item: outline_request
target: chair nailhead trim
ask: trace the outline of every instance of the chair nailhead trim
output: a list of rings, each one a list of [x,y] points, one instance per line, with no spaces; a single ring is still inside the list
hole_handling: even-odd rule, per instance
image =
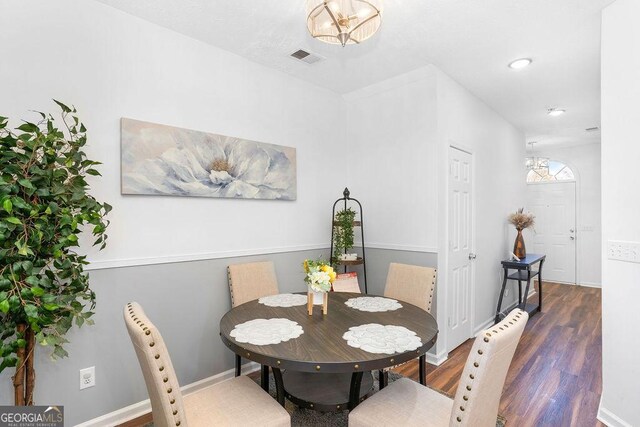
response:
[[[151,347],[152,347],[156,344],[153,342],[152,342],[148,345]]]
[[[472,374],[470,374],[470,378],[473,379],[476,377]]]
[[[483,353],[483,352],[480,348],[478,351],[478,354],[482,355]]]
[[[466,409],[462,406],[460,406],[460,410],[463,411]]]
[[[175,410],[173,411],[173,415],[175,415],[179,412],[176,410]]]
[[[484,340],[484,342],[489,342],[489,339],[485,337]]]
[[[463,398],[463,400],[468,401],[468,396],[464,395]]]
[[[145,332],[145,335],[150,335],[151,331],[147,329]]]
[[[471,391],[472,387],[471,389],[471,386],[467,385],[466,387],[468,391]]]
[[[164,369],[164,366],[162,366],[158,369],[161,371],[165,370]]]
[[[172,388],[168,388],[170,389],[167,389],[167,393],[171,393],[172,392]]]
[[[171,399],[170,402],[170,404],[174,404],[175,403],[175,399]]]
[[[181,422],[179,421],[177,421],[176,424],[176,426],[180,426]]]
[[[163,382],[165,383],[168,382],[168,378],[164,377],[166,378],[163,378]]]
[[[457,417],[457,421],[460,422],[462,421],[461,417]]]
[[[154,357],[156,358],[154,359],[159,359],[160,357],[159,353],[158,355],[157,353]]]
[[[474,362],[474,367],[477,367],[475,368],[479,367],[479,364],[477,362]]]

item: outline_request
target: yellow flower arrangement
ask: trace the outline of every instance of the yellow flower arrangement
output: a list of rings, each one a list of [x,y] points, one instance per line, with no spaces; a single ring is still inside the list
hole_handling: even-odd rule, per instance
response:
[[[325,261],[318,259],[320,260],[305,260],[303,263],[304,272],[306,272],[305,281],[311,288],[314,292],[327,292],[331,290],[331,285],[334,281],[336,277],[336,274],[332,267]]]

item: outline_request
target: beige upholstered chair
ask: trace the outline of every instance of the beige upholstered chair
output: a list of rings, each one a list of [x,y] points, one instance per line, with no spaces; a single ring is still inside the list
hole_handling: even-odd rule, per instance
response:
[[[495,427],[498,413],[499,403],[507,372],[528,318],[527,312],[515,309],[503,321],[479,334],[476,339],[468,357],[454,400],[406,378],[396,381],[359,405],[349,415],[349,427],[382,426],[452,426]]]
[[[177,378],[165,344],[157,328],[150,322],[139,304],[133,302],[127,304],[124,309],[124,319],[141,367],[152,405],[153,422],[156,427],[197,426],[290,426],[290,417],[287,411],[248,377],[239,377],[208,387],[186,396],[182,396]]]
[[[431,314],[431,309],[436,280],[436,270],[433,268],[395,263],[391,263],[389,269],[385,287],[384,296],[400,300],[405,301],[421,308]]]
[[[384,296],[408,302],[430,313],[431,309],[436,280],[436,269],[428,267],[417,266],[397,263],[390,263],[387,279],[385,287]],[[422,355],[419,359],[419,377],[421,385],[426,385],[426,357]],[[386,387],[388,372],[389,369],[379,370],[379,383],[381,388]]]
[[[256,262],[252,263],[237,264],[228,266],[228,282],[230,291],[232,308],[264,296],[274,295],[279,293],[277,279],[273,262]],[[269,374],[268,366],[261,366],[261,381],[264,390],[268,390]],[[242,360],[240,356],[235,354],[235,377],[240,376]]]

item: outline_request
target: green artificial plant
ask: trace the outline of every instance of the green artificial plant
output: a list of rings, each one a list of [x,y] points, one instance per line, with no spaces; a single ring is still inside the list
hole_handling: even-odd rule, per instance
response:
[[[356,213],[352,208],[347,208],[336,212],[333,225],[333,244],[334,248],[333,253],[333,265],[335,266],[341,255],[345,253],[354,246],[354,233],[353,229]]]
[[[95,294],[89,287],[89,278],[83,267],[88,263],[85,256],[76,253],[79,237],[83,232],[90,231],[94,236],[94,244],[104,248],[108,223],[104,216],[112,209],[107,203],[100,203],[90,195],[86,175],[101,175],[94,167],[100,163],[87,158],[83,150],[87,140],[85,127],[79,120],[75,109],[55,101],[62,110],[61,120],[57,121],[50,115],[39,113],[40,122],[25,122],[13,131],[8,128],[8,119],[0,116],[0,371],[15,366],[13,381],[16,405],[33,405],[33,392],[35,384],[33,365],[36,342],[51,349],[53,358],[65,357],[65,335],[73,325],[93,324],[91,318],[95,305]]]

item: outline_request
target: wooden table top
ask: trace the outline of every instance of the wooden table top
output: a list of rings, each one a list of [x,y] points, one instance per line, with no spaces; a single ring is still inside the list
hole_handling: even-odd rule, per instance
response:
[[[315,306],[313,316],[308,315],[306,305],[291,307],[271,307],[258,303],[258,300],[251,301],[234,308],[225,314],[220,322],[220,336],[224,343],[234,352],[244,358],[269,366],[306,372],[325,372],[330,373],[367,371],[380,369],[408,361],[426,353],[435,343],[439,329],[434,318],[425,311],[401,300],[402,308],[394,311],[382,312],[365,312],[348,307],[344,302],[350,298],[365,296],[375,296],[351,293],[329,292],[328,314],[323,317],[321,306]],[[423,345],[415,350],[390,355],[371,353],[349,346],[342,336],[351,327],[369,323],[403,326],[416,333]],[[296,322],[302,326],[304,333],[299,337],[282,343],[270,345],[257,345],[237,342],[229,335],[236,325],[258,318],[286,318]]]

